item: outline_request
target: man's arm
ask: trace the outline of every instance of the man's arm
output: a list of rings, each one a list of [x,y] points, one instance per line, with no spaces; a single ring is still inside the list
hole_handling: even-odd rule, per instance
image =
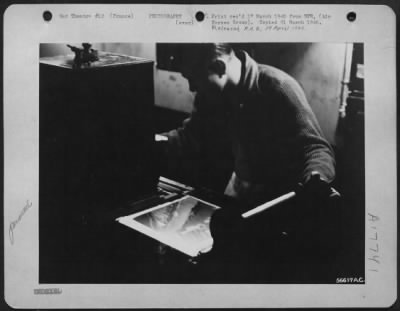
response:
[[[322,131],[314,114],[309,105],[302,89],[298,83],[293,79],[288,79],[279,84],[278,90],[279,96],[285,104],[289,117],[289,121],[294,132],[294,142],[301,153],[303,164],[300,180],[303,183],[307,182],[314,172],[318,172],[322,178],[328,182],[332,182],[335,177],[335,164],[334,153],[331,146],[324,137]]]
[[[183,121],[182,126],[178,128],[162,134],[168,138],[168,142],[166,145],[168,156],[177,157],[183,157],[198,154],[201,148],[202,134],[203,120],[201,111],[199,111],[200,97],[196,96],[192,113],[188,118]]]
[[[165,139],[157,141],[157,153],[159,166],[159,173],[164,176],[175,178],[182,179],[186,182],[194,182],[196,178],[196,163],[201,149],[203,132],[203,126],[204,122],[201,110],[199,107],[200,98],[196,96],[192,113],[188,118],[184,120],[181,127],[161,134]]]

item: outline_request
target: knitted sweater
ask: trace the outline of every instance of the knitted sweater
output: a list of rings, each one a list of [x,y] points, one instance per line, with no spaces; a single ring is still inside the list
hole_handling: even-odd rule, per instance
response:
[[[207,102],[204,94],[197,94],[194,105],[194,109],[189,119],[185,120],[182,127],[168,133],[170,153],[182,155],[199,153],[202,148],[213,148],[212,140],[216,144],[226,143],[230,145],[234,160],[234,172],[242,180],[259,185],[263,184],[281,191],[289,189],[299,182],[305,182],[312,171],[318,171],[325,180],[332,181],[335,175],[335,162],[332,149],[324,137],[315,116],[310,107],[303,91],[299,84],[292,77],[278,69],[267,65],[257,64],[246,52],[237,52],[237,57],[242,61],[242,69],[241,78],[234,97],[224,104]],[[216,105],[224,108],[219,110]]]

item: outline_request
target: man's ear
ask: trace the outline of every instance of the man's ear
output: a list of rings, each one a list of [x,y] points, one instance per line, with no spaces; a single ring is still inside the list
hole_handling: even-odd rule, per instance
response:
[[[209,70],[214,72],[219,76],[221,77],[226,74],[226,65],[224,61],[219,59],[215,59],[209,66]]]

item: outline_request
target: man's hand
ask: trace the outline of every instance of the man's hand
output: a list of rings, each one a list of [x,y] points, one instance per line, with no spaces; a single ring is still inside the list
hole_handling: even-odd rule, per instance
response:
[[[155,134],[155,140],[156,142],[163,141],[168,141],[168,137],[164,135],[160,134]]]
[[[218,240],[219,237],[224,236],[232,236],[236,235],[240,229],[241,225],[242,227],[243,220],[239,213],[233,208],[226,207],[219,210],[216,210],[213,214],[210,221],[210,228],[213,238]]]
[[[340,196],[338,192],[332,188],[326,180],[322,178],[319,172],[313,171],[303,184],[299,184],[298,188],[296,190],[296,194],[303,198],[307,200],[325,199],[332,196]]]

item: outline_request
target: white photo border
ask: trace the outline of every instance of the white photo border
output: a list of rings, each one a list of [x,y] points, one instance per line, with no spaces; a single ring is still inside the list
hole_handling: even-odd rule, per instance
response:
[[[4,14],[4,231],[5,297],[7,303],[14,308],[112,308],[200,307],[204,308],[235,307],[386,307],[395,302],[397,295],[397,221],[396,102],[396,15],[389,7],[381,5],[143,5],[136,4],[126,5],[22,4],[9,6]],[[192,42],[321,42],[332,43],[359,42],[364,44],[366,105],[365,110],[366,200],[365,231],[366,267],[365,284],[335,285],[210,284],[170,285],[129,284],[124,285],[108,284],[101,285],[79,284],[38,284],[38,167],[39,133],[38,129],[39,99],[39,43],[92,42],[186,42],[188,38]],[[249,13],[257,12],[308,13],[329,13],[332,17],[330,21],[310,31],[248,34],[211,32],[206,20],[189,27],[180,28],[169,20],[149,19],[149,13],[178,13],[191,18],[200,10],[207,14],[213,13],[226,14],[238,12]],[[92,14],[97,12],[134,12],[135,19],[102,21],[79,19],[58,19],[59,14],[84,13]],[[368,249],[372,247],[371,238],[377,236],[379,241],[379,270],[368,256]],[[43,22],[42,13],[47,10],[53,12],[53,21]],[[51,295],[39,295],[40,291],[49,288],[59,289],[58,293]],[[351,24],[345,17],[351,10],[357,13],[357,20]],[[18,223],[10,240],[10,225]]]

